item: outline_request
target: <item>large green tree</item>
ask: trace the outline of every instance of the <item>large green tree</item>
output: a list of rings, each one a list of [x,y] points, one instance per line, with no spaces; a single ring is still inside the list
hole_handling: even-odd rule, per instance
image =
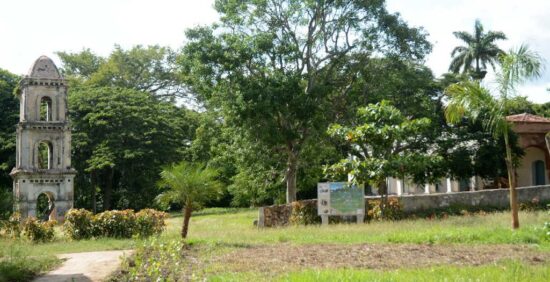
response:
[[[230,125],[247,132],[254,142],[260,143],[275,153],[281,152],[285,157],[284,178],[287,202],[296,201],[297,175],[305,145],[322,132],[334,117],[333,104],[340,97],[344,99],[357,82],[358,73],[368,59],[374,56],[395,56],[420,60],[431,48],[422,29],[411,28],[396,15],[386,11],[384,1],[319,1],[271,0],[249,1],[217,0],[214,5],[220,16],[220,22],[208,27],[198,27],[186,31],[187,42],[180,60],[184,80],[208,109],[219,109],[225,121]]]
[[[475,21],[473,34],[463,31],[453,32],[454,36],[463,41],[467,45],[463,46],[458,46],[454,48],[451,54],[453,58],[450,65],[449,70],[457,74],[462,69],[462,73],[469,73],[472,78],[481,80],[485,77],[486,73],[487,64],[490,64],[494,69],[495,65],[498,61],[498,57],[504,53],[495,43],[495,41],[507,39],[506,38],[505,34],[499,31],[490,31],[485,33],[482,23],[478,20]]]
[[[14,92],[17,86],[20,77],[0,68],[0,189],[8,187],[11,187],[12,180],[9,173],[15,165],[15,153],[16,125],[19,119],[19,102]]]
[[[510,112],[510,99],[515,93],[517,85],[523,83],[528,79],[540,76],[542,68],[540,55],[530,50],[527,46],[523,45],[518,48],[511,50],[507,54],[500,57],[499,62],[501,69],[497,76],[497,81],[499,93],[499,97],[497,98],[491,95],[490,91],[480,85],[479,81],[466,81],[449,86],[445,91],[450,97],[446,110],[446,116],[449,121],[454,123],[458,122],[465,116],[475,120],[481,120],[485,127],[491,131],[495,138],[502,137],[504,140],[506,156],[505,158],[508,176],[508,184],[510,192],[510,204],[512,212],[512,228],[515,229],[519,228],[518,210],[516,184],[516,176],[512,143],[510,140],[510,125],[506,118]]]
[[[9,173],[15,165],[16,143],[16,125],[19,119],[19,102],[14,92],[20,77],[0,68],[0,219],[5,219],[12,213],[12,180]]]
[[[61,58],[63,65],[62,72],[73,82],[79,82],[84,83],[89,86],[101,87],[106,86],[134,89],[147,92],[157,97],[174,101],[176,98],[185,96],[185,90],[178,77],[175,64],[176,54],[171,48],[154,45],[145,47],[138,45],[126,50],[116,44],[115,47],[108,57],[104,58],[94,54],[89,48],[76,53],[60,52],[55,53]]]
[[[101,200],[102,209],[121,208],[141,208],[151,206],[151,201],[158,193],[154,186],[163,165],[180,160],[183,156],[185,148],[189,145],[193,130],[188,122],[187,111],[167,102],[160,101],[148,93],[132,89],[112,87],[81,87],[72,89],[69,95],[70,114],[73,130],[73,163],[79,174],[77,180],[77,205],[96,209],[96,198]],[[101,198],[94,193],[101,192]]]

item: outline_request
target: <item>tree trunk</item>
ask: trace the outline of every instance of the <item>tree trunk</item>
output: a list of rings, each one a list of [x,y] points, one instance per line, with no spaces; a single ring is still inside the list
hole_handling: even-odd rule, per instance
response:
[[[97,210],[96,191],[96,172],[94,171],[92,171],[90,175],[91,189],[92,189],[91,194],[91,204],[93,213],[96,214]]]
[[[104,210],[109,210],[113,207],[111,206],[112,198],[112,192],[113,184],[114,168],[109,168],[107,174],[107,179],[106,181],[104,194],[103,205]]]
[[[296,193],[296,188],[297,166],[297,157],[295,153],[291,150],[289,150],[288,154],[287,169],[285,173],[285,178],[287,190],[286,193],[286,201],[287,203],[291,203],[297,200]]]
[[[192,211],[192,207],[191,205],[187,203],[184,208],[184,216],[182,229],[181,234],[182,238],[184,238],[185,239],[187,237],[189,222],[191,215]]]
[[[385,216],[385,210],[387,205],[388,199],[388,192],[386,180],[385,178],[384,180],[380,181],[379,186],[379,192],[381,196],[380,209],[381,214],[381,218],[384,218]]]
[[[511,149],[509,142],[508,132],[506,132],[504,137],[505,141],[506,153],[506,163],[508,174],[508,178],[510,193],[510,204],[512,215],[512,229],[518,229],[519,227],[518,205],[517,200],[517,192],[516,188],[515,169],[513,163]]]

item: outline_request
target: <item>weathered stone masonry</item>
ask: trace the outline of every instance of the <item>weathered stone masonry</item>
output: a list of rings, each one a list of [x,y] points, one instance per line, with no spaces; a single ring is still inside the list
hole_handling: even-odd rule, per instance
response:
[[[41,56],[35,62],[25,77],[20,81],[20,120],[17,127],[16,156],[16,165],[10,174],[13,179],[13,190],[15,201],[15,210],[21,213],[22,218],[36,215],[38,195],[45,194],[55,203],[55,209],[52,215],[58,214],[56,219],[62,221],[67,210],[73,207],[73,182],[76,172],[71,165],[71,130],[68,118],[67,97],[67,86],[64,79],[51,59],[45,56]]]

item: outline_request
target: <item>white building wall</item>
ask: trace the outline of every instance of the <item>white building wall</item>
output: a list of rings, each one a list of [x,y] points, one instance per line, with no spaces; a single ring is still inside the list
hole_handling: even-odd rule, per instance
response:
[[[516,172],[518,177],[517,178],[517,184],[519,187],[536,185],[533,182],[533,169],[532,167],[534,162],[539,160],[544,162],[545,166],[545,183],[547,184],[549,183],[548,174],[546,170],[546,164],[544,151],[538,148],[534,147],[529,147],[524,150],[525,154],[521,161],[521,165],[517,168]]]

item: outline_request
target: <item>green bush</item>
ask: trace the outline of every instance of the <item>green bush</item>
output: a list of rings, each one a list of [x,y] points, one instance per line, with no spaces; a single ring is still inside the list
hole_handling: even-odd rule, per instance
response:
[[[54,227],[57,222],[55,221],[40,222],[39,220],[34,217],[29,217],[23,222],[22,229],[22,235],[26,238],[32,242],[44,242],[53,241],[55,233],[54,232]]]
[[[64,232],[69,238],[74,240],[87,239],[93,236],[93,220],[94,216],[92,212],[84,209],[71,209],[66,213],[65,217],[65,221],[63,225]]]
[[[147,237],[158,234],[162,233],[165,227],[165,219],[167,218],[168,214],[164,212],[153,210],[155,209],[144,209],[135,214],[135,228],[134,232],[137,236],[142,237]]]
[[[138,245],[134,255],[130,257],[123,258],[120,271],[114,273],[108,281],[184,281],[189,280],[191,276],[187,276],[188,267],[192,264],[190,254],[189,245],[185,245],[183,241],[179,240],[161,241],[154,237],[152,240],[148,240]]]
[[[384,209],[382,209],[382,203],[380,199],[371,199],[368,201],[368,205],[367,220],[398,220],[403,218],[404,214],[400,203],[397,198],[388,198],[386,205]]]
[[[93,222],[94,229],[93,232],[95,237],[103,237],[126,238],[131,238],[134,233],[135,223],[135,214],[133,210],[113,210],[111,211],[106,211],[102,213],[95,215]]]
[[[17,211],[10,216],[8,220],[0,222],[1,232],[0,233],[4,236],[13,239],[18,238],[20,237],[21,229],[20,215]]]
[[[132,210],[117,210],[107,211],[94,215],[89,211],[82,209],[70,209],[65,216],[65,222],[63,226],[64,232],[69,238],[76,240],[85,239],[93,237],[112,237],[116,238],[147,237],[161,233],[165,227],[165,220],[169,214],[151,209],[145,209],[137,213]]]

